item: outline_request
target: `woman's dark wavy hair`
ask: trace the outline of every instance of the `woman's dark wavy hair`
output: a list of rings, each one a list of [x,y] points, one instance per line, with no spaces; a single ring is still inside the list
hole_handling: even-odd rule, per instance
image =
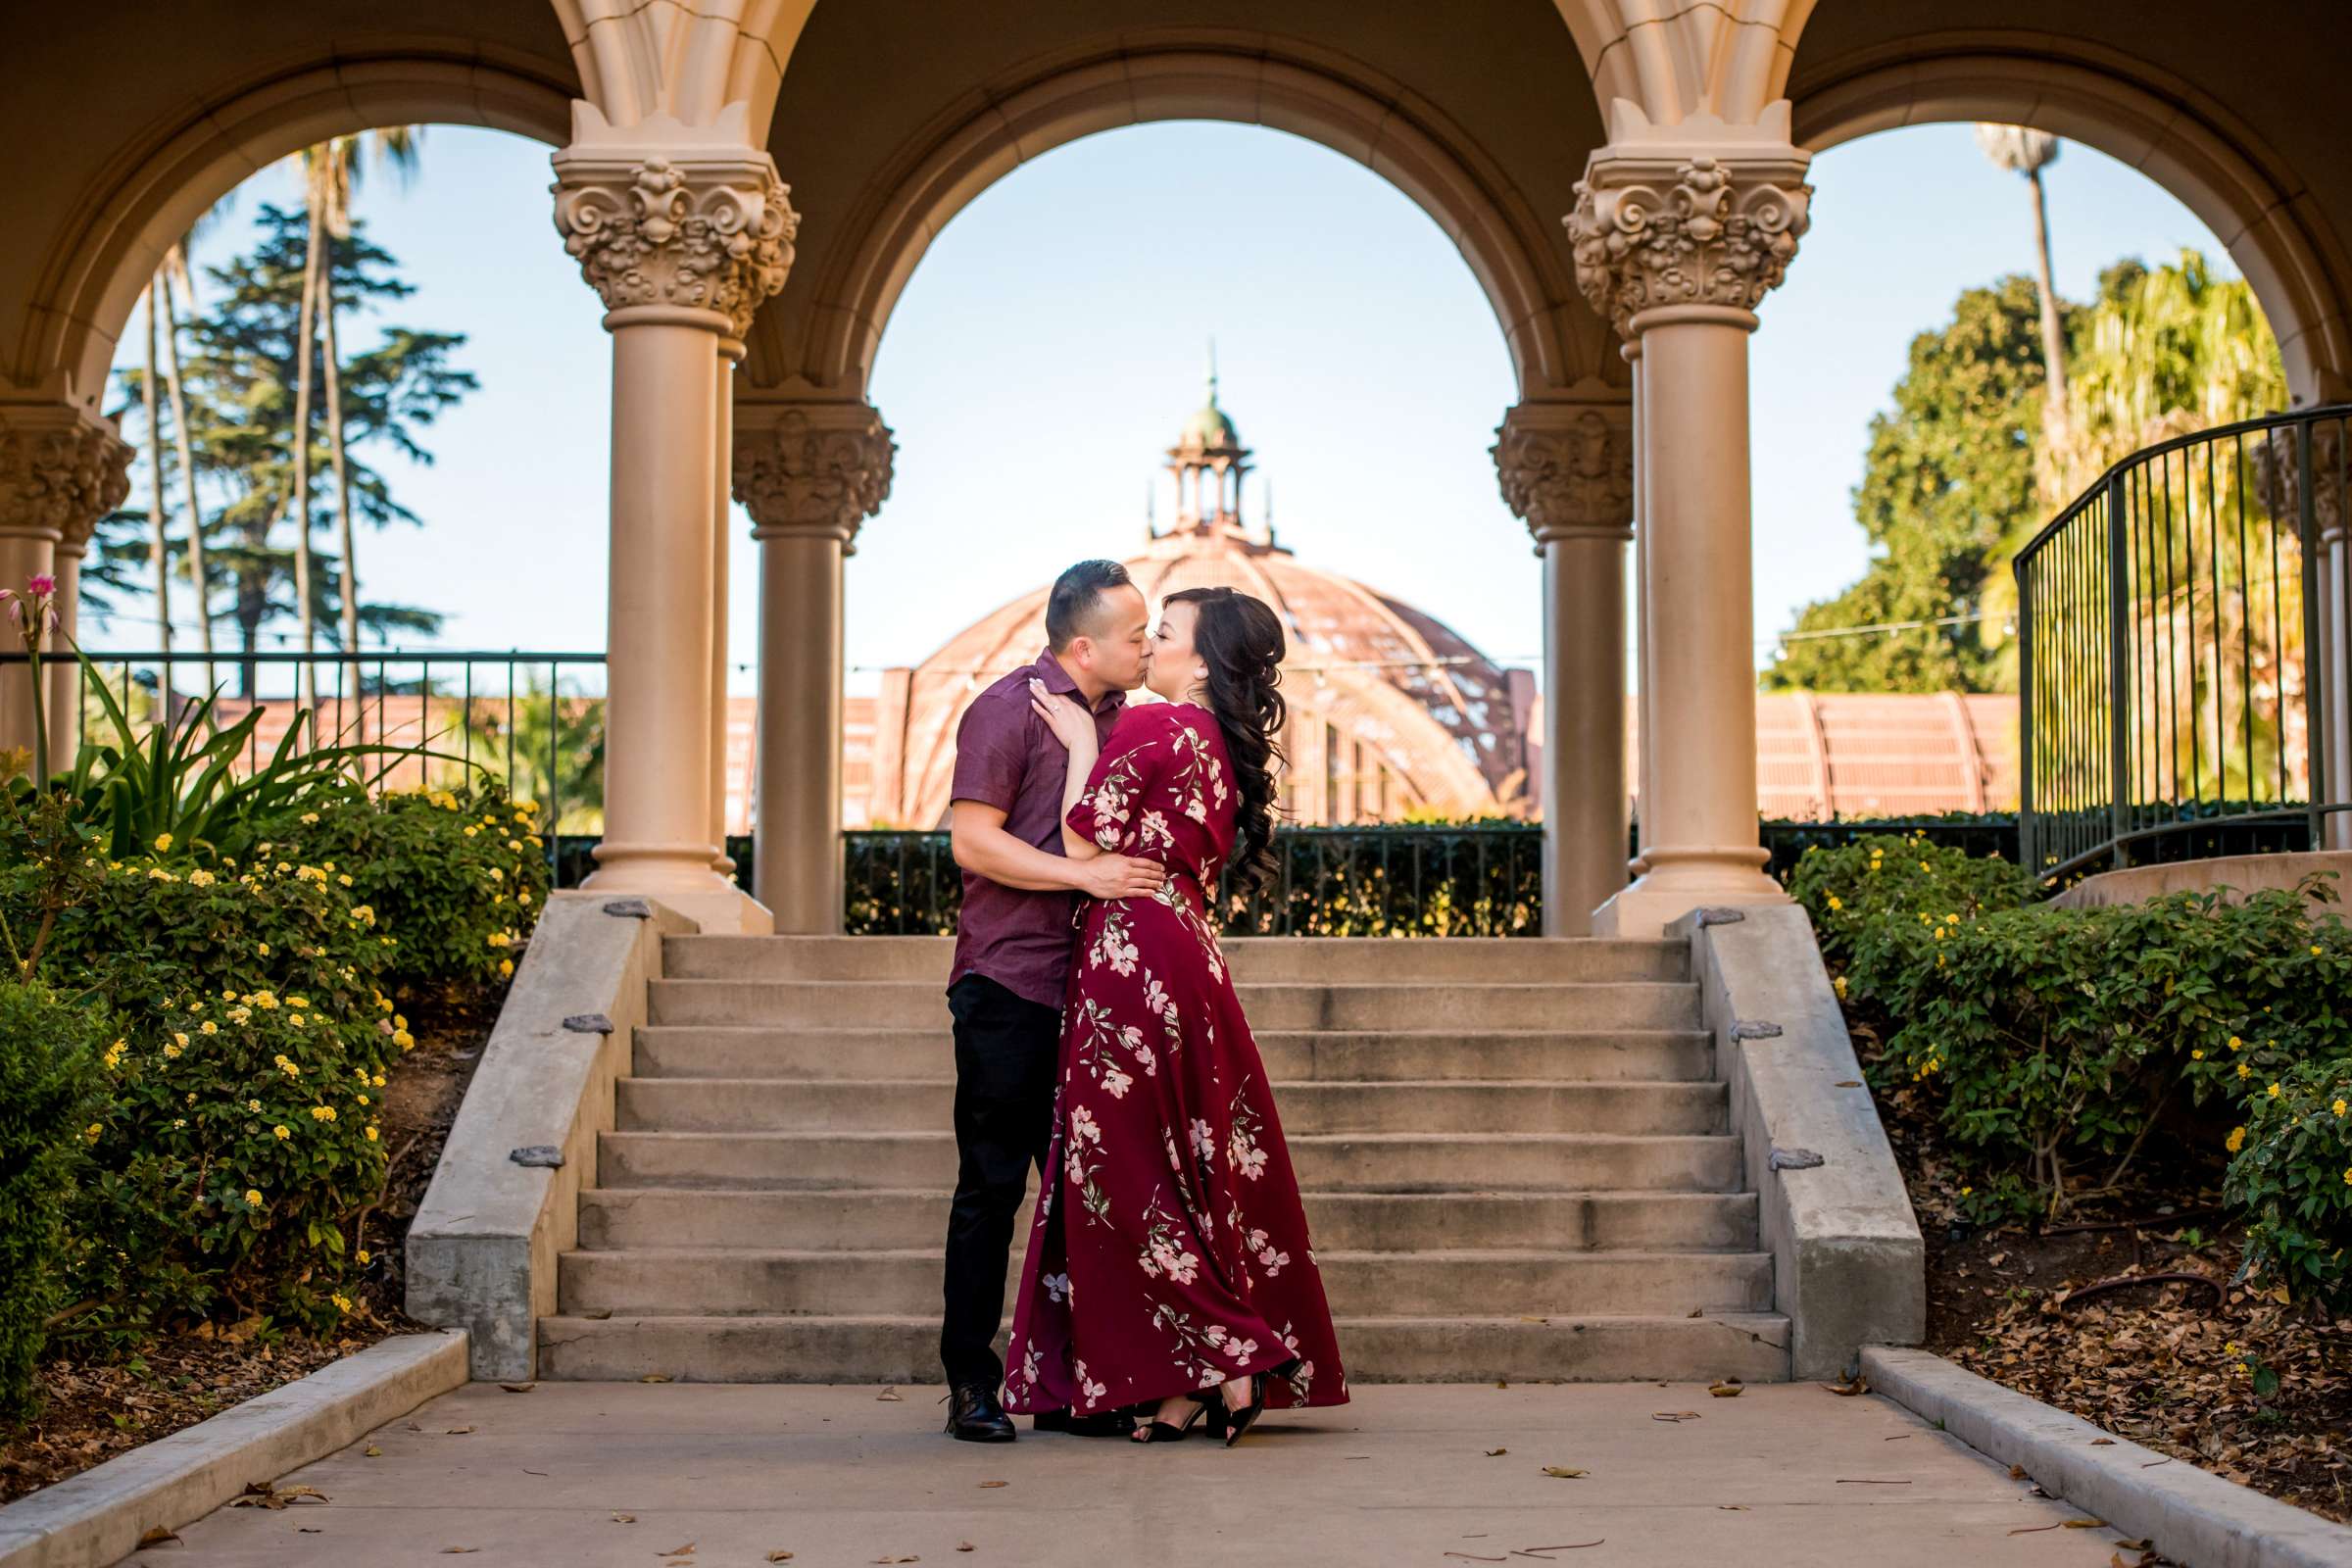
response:
[[[1263,601],[1224,586],[1185,589],[1167,595],[1162,604],[1192,604],[1197,610],[1193,646],[1207,670],[1206,695],[1220,727],[1237,783],[1237,839],[1226,876],[1245,891],[1262,881],[1273,870],[1273,768],[1288,762],[1276,739],[1286,725],[1287,706],[1278,686],[1287,644],[1279,617]]]

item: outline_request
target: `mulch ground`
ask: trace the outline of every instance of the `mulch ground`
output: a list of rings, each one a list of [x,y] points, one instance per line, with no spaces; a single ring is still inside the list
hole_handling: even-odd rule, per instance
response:
[[[1969,1370],[2054,1405],[2180,1462],[2190,1463],[2337,1521],[2352,1521],[2352,1321],[2232,1284],[2243,1238],[2223,1219],[2217,1171],[2180,1163],[2151,1170],[2132,1189],[2090,1200],[2053,1223],[1974,1228],[1961,1221],[1962,1165],[1941,1144],[1926,1103],[1908,1088],[1879,1095],[1879,1103],[1928,1244],[1929,1347]],[[1869,1060],[1878,1034],[1866,1017],[1851,1017],[1858,1048]]]
[[[96,1349],[68,1338],[55,1341],[41,1375],[42,1410],[33,1420],[14,1430],[0,1429],[0,1502],[30,1493],[316,1371],[338,1358],[395,1333],[419,1328],[402,1312],[406,1230],[428,1182],[496,1014],[499,998],[476,995],[422,1001],[406,1006],[417,1047],[388,1070],[381,1122],[392,1156],[384,1200],[365,1220],[361,1244],[373,1254],[345,1336],[329,1340],[268,1332],[255,1322],[186,1324],[133,1346]]]

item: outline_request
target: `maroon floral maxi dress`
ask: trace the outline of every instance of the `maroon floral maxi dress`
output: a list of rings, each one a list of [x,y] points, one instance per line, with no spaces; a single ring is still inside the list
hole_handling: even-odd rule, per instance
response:
[[[1269,1407],[1344,1404],[1348,1396],[1334,1331],[1267,1078],[1208,917],[1207,894],[1236,839],[1236,808],[1222,736],[1211,713],[1190,703],[1134,707],[1121,716],[1067,821],[1104,851],[1162,860],[1172,873],[1157,895],[1083,906],[1080,943],[1065,1003],[1054,1134],[1018,1294],[1008,1355],[1007,1407],[1019,1412],[1071,1408],[1081,1414],[1149,1402],[1287,1365],[1265,1388]]]

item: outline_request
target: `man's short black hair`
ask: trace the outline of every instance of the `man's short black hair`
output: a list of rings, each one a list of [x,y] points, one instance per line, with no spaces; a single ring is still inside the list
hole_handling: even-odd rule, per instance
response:
[[[1128,571],[1119,562],[1092,559],[1070,566],[1057,577],[1049,595],[1046,612],[1046,628],[1050,648],[1056,652],[1064,651],[1075,637],[1092,633],[1102,595],[1111,588],[1132,585]]]

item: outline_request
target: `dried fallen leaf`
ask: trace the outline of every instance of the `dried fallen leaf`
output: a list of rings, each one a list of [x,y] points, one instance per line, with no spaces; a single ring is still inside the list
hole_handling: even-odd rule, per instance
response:
[[[612,1522],[622,1524],[633,1524],[637,1522],[635,1514],[615,1511],[611,1516]]]
[[[2107,1522],[2102,1519],[2092,1518],[2063,1520],[2062,1527],[2066,1529],[2100,1529],[2107,1528]]]
[[[1728,1378],[1709,1385],[1708,1391],[1711,1396],[1718,1397],[1737,1397],[1743,1390],[1743,1385],[1738,1378]]]
[[[674,1557],[690,1555],[696,1551],[698,1543],[691,1541],[680,1546],[661,1551],[655,1554],[666,1557]]]
[[[1542,1473],[1547,1476],[1564,1479],[1585,1478],[1589,1473],[1586,1469],[1556,1465],[1544,1467]]]
[[[466,1435],[473,1433],[476,1429],[473,1425],[464,1425],[445,1429],[445,1435]]]
[[[890,1555],[872,1560],[879,1564],[906,1564],[920,1562],[919,1555]]]
[[[671,1375],[664,1373],[650,1373],[641,1376],[639,1380],[642,1384],[665,1384],[672,1381]]]
[[[2008,1470],[2008,1477],[2013,1480],[2022,1480],[2027,1479],[2027,1473],[2022,1465],[2013,1463]]]
[[[1730,1504],[1732,1505],[1717,1505],[1719,1511],[1749,1511],[1749,1505]]]
[[[1844,1088],[1851,1088],[1862,1087],[1861,1081],[1855,1080],[1841,1080],[1835,1083],[1834,1087]]]
[[[1697,1411],[1661,1411],[1652,1413],[1651,1418],[1654,1421],[1678,1424],[1700,1418]]]
[[[876,1396],[878,1402],[904,1402],[904,1397],[893,1384]]]
[[[2115,1446],[2115,1440],[2102,1437],[2091,1441],[2090,1446]]]
[[[382,1455],[382,1450],[379,1446],[369,1445],[364,1450],[364,1456],[370,1457],[377,1457]]]
[[[770,1563],[782,1562],[792,1560],[794,1556],[793,1551],[786,1549],[770,1550],[766,1555],[765,1560]]]
[[[245,1493],[231,1501],[231,1506],[256,1506],[273,1510],[282,1510],[296,1500],[310,1498],[321,1503],[329,1501],[326,1495],[310,1486],[300,1485],[278,1490],[267,1482],[248,1483]]]
[[[989,1480],[977,1484],[980,1489],[998,1489],[1007,1487],[1009,1483],[1004,1480]]]
[[[1838,1382],[1821,1385],[1829,1392],[1841,1396],[1853,1396],[1868,1393],[1870,1386],[1866,1377],[1858,1374],[1849,1381],[1841,1379]]]
[[[1507,1447],[1496,1447],[1484,1450],[1485,1456],[1492,1457],[1506,1455],[1508,1451]]]
[[[976,1550],[976,1546],[972,1543],[960,1541],[955,1549],[959,1552],[972,1552]]]
[[[442,1548],[441,1554],[466,1554],[479,1552],[481,1548],[468,1546],[452,1546]]]
[[[1548,1317],[1522,1315],[1518,1320],[1526,1323],[1546,1324],[1550,1321]]]
[[[138,1549],[159,1545],[169,1543],[181,1543],[181,1538],[166,1527],[156,1526],[148,1529],[140,1537],[137,1543]]]
[[[513,1394],[526,1394],[534,1391],[536,1384],[528,1383],[503,1383],[499,1385],[503,1391]]]
[[[2142,1551],[2149,1549],[2150,1543],[2146,1538],[2116,1541],[2113,1544],[2119,1548],[2130,1550]]]

